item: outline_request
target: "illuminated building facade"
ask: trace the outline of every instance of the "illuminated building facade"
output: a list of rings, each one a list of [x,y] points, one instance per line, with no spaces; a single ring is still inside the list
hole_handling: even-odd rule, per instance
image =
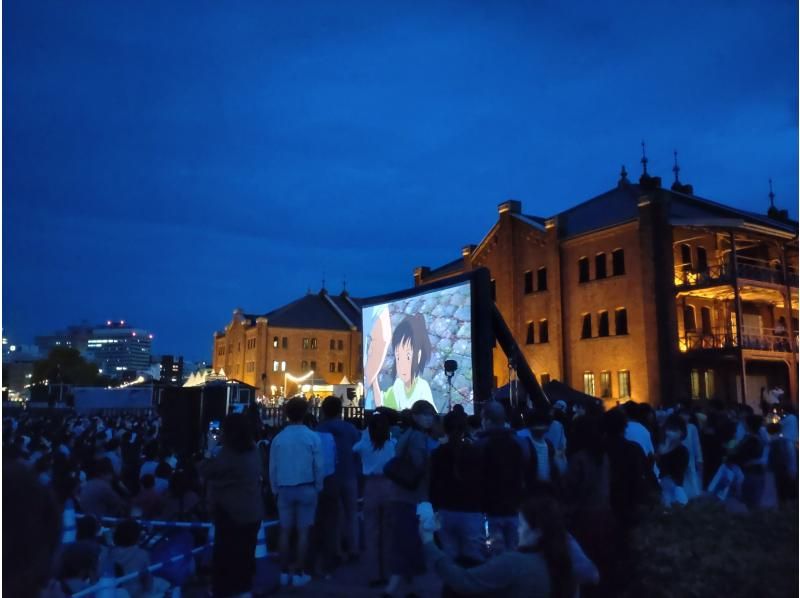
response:
[[[234,379],[256,387],[260,396],[283,396],[284,390],[290,395],[298,392],[298,384],[294,379],[303,378],[303,383],[330,385],[354,382],[361,380],[361,318],[358,303],[345,292],[333,296],[324,289],[317,293],[310,293],[289,304],[262,315],[248,314],[239,309],[234,310],[232,319],[225,329],[214,334],[213,369],[218,374],[222,369],[229,379]]]
[[[772,206],[768,215],[755,214],[698,197],[677,179],[670,189],[663,189],[660,178],[643,174],[637,185],[628,181],[624,168],[616,188],[547,219],[524,214],[520,201],[500,203],[498,220],[479,244],[463,247],[461,258],[437,268],[418,267],[414,274],[416,285],[440,279],[482,266],[490,270],[495,301],[531,366],[542,382],[555,378],[589,394],[611,401],[631,399],[659,404],[686,397],[715,398],[758,405],[762,388],[778,384],[797,398],[798,265],[797,224]],[[510,379],[506,358],[497,347],[494,362],[496,384],[503,385]]]
[[[97,364],[102,373],[111,376],[119,376],[127,372],[145,371],[150,367],[151,351],[153,335],[147,331],[133,327],[123,321],[116,322],[108,321],[105,325],[93,328],[91,335],[87,342],[86,354],[87,358]]]

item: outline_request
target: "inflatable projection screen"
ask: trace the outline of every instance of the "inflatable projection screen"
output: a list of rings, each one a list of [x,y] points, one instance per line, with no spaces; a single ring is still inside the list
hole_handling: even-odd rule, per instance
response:
[[[432,403],[438,413],[448,412],[454,405],[462,405],[468,414],[474,413],[474,403],[489,397],[492,384],[492,349],[494,342],[492,327],[492,304],[489,275],[484,268],[466,274],[393,294],[365,299],[362,303],[363,360],[365,407],[370,410],[384,405],[399,411],[409,408],[419,399]]]

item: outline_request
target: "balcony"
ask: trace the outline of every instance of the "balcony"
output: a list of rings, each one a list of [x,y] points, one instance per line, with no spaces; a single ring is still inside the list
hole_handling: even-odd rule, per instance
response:
[[[680,264],[675,267],[674,282],[676,289],[711,286],[728,283],[732,278],[731,258],[727,258],[698,269],[689,264]],[[780,265],[764,260],[740,256],[737,259],[737,271],[739,279],[745,280],[756,281],[773,285],[784,285],[784,275]],[[798,271],[792,268],[787,268],[789,286],[798,287]]]
[[[793,343],[785,332],[769,328],[754,328],[742,327],[741,348],[751,350],[786,353],[798,351],[798,344],[796,337]],[[679,348],[681,352],[708,350],[720,350],[738,348],[735,330],[713,329],[708,332],[699,331],[686,333],[679,340]]]

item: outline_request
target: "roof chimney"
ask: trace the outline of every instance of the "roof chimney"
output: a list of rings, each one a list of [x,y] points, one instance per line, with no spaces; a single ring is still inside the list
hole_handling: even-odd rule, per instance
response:
[[[501,214],[507,213],[516,214],[521,214],[521,202],[517,200],[508,200],[498,205],[498,213]]]

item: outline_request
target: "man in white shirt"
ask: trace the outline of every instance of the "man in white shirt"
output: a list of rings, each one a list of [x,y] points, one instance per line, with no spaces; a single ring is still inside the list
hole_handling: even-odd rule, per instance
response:
[[[305,399],[297,397],[287,402],[285,409],[289,425],[274,438],[271,449],[269,469],[271,489],[277,497],[280,525],[280,543],[281,585],[288,585],[290,580],[294,586],[306,585],[312,579],[304,571],[309,545],[309,530],[314,523],[318,494],[323,488],[325,462],[322,452],[320,436],[302,423],[308,409]],[[290,565],[290,542],[293,529],[297,530],[297,556],[294,566]]]

